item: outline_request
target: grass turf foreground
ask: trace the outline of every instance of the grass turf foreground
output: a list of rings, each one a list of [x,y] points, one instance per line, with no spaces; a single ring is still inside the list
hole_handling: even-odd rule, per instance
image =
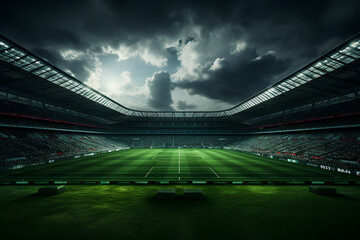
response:
[[[52,196],[42,196],[35,193],[40,186],[0,186],[0,235],[2,240],[23,239],[90,239],[246,239],[357,239],[360,213],[360,186],[336,186],[339,195],[330,197],[313,194],[308,191],[308,186],[252,186],[248,185],[238,186],[200,186],[206,197],[206,200],[196,201],[177,200],[171,201],[160,201],[153,198],[160,186],[149,185],[143,186],[118,186],[114,185],[102,186],[73,185],[67,187],[67,191],[61,194]],[[185,189],[199,188],[199,186],[175,186],[177,193],[181,193]]]

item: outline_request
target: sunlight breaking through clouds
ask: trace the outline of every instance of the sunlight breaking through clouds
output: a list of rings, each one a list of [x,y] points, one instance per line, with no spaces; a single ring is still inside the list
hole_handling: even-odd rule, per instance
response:
[[[239,103],[250,96],[288,75],[312,60],[358,32],[360,1],[350,0],[348,5],[338,1],[312,2],[311,8],[301,2],[275,2],[257,5],[256,9],[251,1],[226,1],[219,6],[219,1],[209,1],[205,4],[192,1],[173,2],[163,1],[151,3],[108,1],[79,1],[73,2],[70,10],[66,1],[45,1],[41,5],[30,1],[22,1],[20,5],[28,10],[19,15],[18,11],[19,1],[9,1],[2,13],[0,30],[5,36],[17,38],[23,46],[88,85],[130,108],[155,110],[166,109],[220,110]],[[160,72],[167,73],[169,77],[161,92],[155,91],[156,87],[150,91],[150,86],[158,86],[153,78]],[[161,105],[161,95],[165,104]]]

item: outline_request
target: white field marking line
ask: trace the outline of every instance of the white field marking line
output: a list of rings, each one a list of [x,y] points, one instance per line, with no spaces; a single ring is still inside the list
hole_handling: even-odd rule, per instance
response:
[[[167,156],[161,155],[155,155],[155,157],[160,158],[169,158],[173,156],[174,155],[165,155]]]
[[[206,159],[198,152],[200,151],[196,150],[197,154],[203,159]]]
[[[178,157],[179,155],[179,160],[178,173],[179,174],[180,174],[180,148],[179,151],[179,153]],[[178,180],[180,181],[180,175],[179,175]]]
[[[150,159],[154,160],[154,157],[155,159],[158,155],[158,154],[162,152],[164,150],[162,150],[158,152]]]
[[[154,168],[153,166],[145,176],[145,179],[153,169]]]
[[[180,175],[180,151],[179,149],[178,159],[179,161],[178,160],[179,165],[178,168],[178,172]]]
[[[219,177],[217,173],[216,175],[216,173],[210,166],[209,168],[217,177],[218,179]]]

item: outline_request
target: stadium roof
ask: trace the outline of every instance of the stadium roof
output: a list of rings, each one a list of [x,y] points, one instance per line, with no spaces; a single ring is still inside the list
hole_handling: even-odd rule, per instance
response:
[[[127,118],[168,118],[203,119],[229,117],[239,119],[246,119],[330,98],[360,91],[360,33],[289,76],[274,84],[232,108],[219,111],[141,111],[130,109],[124,106],[86,85],[72,76],[56,67],[0,34],[0,91],[47,103],[91,115],[109,118],[113,120],[123,120]]]

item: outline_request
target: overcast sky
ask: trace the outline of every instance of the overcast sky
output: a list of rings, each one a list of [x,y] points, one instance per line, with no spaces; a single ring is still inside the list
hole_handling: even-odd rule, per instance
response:
[[[141,110],[222,110],[233,106],[303,66],[357,33],[360,29],[360,0],[346,1],[323,1],[319,0],[283,1],[268,0],[260,1],[172,1],[97,1],[93,0],[75,1],[32,1],[1,0],[0,32],[4,35],[72,75],[81,81],[105,94],[126,107]]]

